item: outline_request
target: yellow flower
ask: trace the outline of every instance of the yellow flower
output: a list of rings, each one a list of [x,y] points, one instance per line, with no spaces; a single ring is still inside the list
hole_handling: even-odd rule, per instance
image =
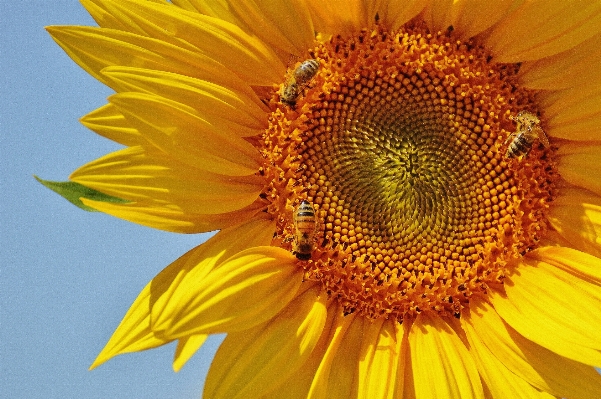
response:
[[[92,368],[121,353],[148,349],[177,340],[174,368],[178,371],[210,334],[227,333],[208,373],[204,395],[208,398],[482,398],[553,397],[592,398],[601,396],[601,378],[593,366],[601,366],[601,145],[601,3],[597,1],[461,1],[171,0],[81,0],[101,27],[50,27],[48,32],[81,67],[116,91],[107,104],[81,119],[84,126],[127,147],[75,170],[68,183],[44,182],[79,205],[155,228],[184,233],[221,231],[168,266],[144,288]]]

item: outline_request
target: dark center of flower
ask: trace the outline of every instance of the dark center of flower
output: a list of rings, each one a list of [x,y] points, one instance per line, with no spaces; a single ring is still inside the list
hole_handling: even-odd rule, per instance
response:
[[[552,151],[533,142],[531,151],[525,157],[507,157],[508,137],[517,129],[513,117],[525,109],[536,114],[532,92],[519,87],[515,78],[519,65],[495,64],[487,52],[475,43],[458,41],[450,31],[431,34],[422,24],[413,24],[393,33],[378,28],[349,38],[336,37],[312,50],[310,57],[320,63],[316,74],[294,88],[293,99],[283,97],[293,78],[295,65],[271,99],[272,115],[260,148],[267,162],[260,172],[268,179],[264,194],[268,212],[277,219],[278,232],[274,244],[293,250],[295,236],[294,211],[304,199],[314,207],[317,223],[313,249],[309,260],[299,260],[299,266],[304,268],[306,279],[319,281],[327,292],[338,300],[347,313],[358,311],[368,317],[394,317],[400,321],[424,310],[458,317],[471,296],[485,293],[489,284],[501,284],[511,262],[535,247],[546,230],[544,214],[553,196],[554,167],[550,157]]]

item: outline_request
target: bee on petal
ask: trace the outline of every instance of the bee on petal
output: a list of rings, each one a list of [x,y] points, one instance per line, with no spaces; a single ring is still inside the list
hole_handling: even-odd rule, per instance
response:
[[[510,119],[516,122],[516,131],[509,135],[505,142],[506,143],[510,141],[506,154],[506,158],[514,158],[526,156],[533,146],[535,140],[538,139],[539,141],[545,148],[549,146],[548,138],[540,126],[540,119],[535,115],[527,111],[521,111],[514,117],[510,117]]]
[[[296,209],[293,218],[295,231],[294,238],[294,245],[293,252],[299,260],[310,260],[313,251],[315,235],[317,230],[317,220],[314,208],[309,201],[303,200]]]
[[[281,102],[291,107],[294,107],[298,98],[304,89],[310,82],[317,73],[319,68],[319,61],[310,58],[309,60],[303,61],[290,75],[285,82],[280,92],[280,98]]]

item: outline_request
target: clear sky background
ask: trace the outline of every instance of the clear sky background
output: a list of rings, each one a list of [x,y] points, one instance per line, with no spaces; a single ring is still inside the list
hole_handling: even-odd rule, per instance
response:
[[[35,181],[32,174],[48,180],[65,181],[72,170],[120,147],[116,144],[96,135],[79,124],[78,118],[104,104],[111,92],[78,67],[54,42],[43,28],[49,25],[96,25],[77,0],[0,0],[0,191],[0,396],[8,398],[48,399],[57,398],[149,398],[174,399],[199,398],[208,367],[221,338],[211,338],[178,374],[172,371],[174,344],[144,352],[118,356],[93,371],[88,371],[89,366],[103,347],[142,288],[164,267],[187,251],[205,240],[208,235],[183,235],[152,230],[99,213],[89,213],[79,209]]]

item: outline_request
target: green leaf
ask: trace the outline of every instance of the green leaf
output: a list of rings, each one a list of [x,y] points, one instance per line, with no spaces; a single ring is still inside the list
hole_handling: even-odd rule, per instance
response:
[[[110,203],[127,203],[131,201],[108,195],[75,182],[57,182],[44,180],[34,175],[36,180],[45,186],[63,197],[81,209],[92,212],[98,211],[86,205],[81,201],[81,198]]]

